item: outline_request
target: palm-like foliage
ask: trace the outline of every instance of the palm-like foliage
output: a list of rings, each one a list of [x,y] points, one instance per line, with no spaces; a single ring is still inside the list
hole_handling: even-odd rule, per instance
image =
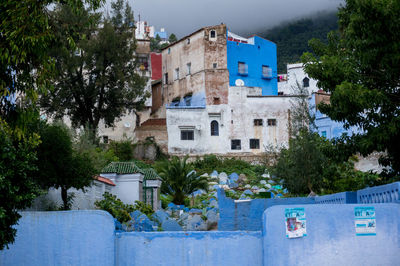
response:
[[[166,160],[159,163],[156,166],[158,173],[162,179],[162,183],[161,192],[173,196],[173,203],[178,204],[184,204],[184,200],[186,196],[190,194],[199,189],[208,190],[208,185],[207,178],[202,176],[198,176],[191,165],[187,163],[187,157],[180,159],[178,157],[174,156],[170,161]]]

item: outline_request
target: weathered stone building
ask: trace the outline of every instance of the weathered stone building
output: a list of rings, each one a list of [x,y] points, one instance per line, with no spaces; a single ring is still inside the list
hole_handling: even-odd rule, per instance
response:
[[[202,28],[163,49],[162,54],[162,84],[154,83],[152,98],[152,110],[149,122],[145,122],[137,131],[143,131],[143,137],[155,136],[157,142],[167,143],[168,153],[179,155],[199,155],[211,153],[230,156],[249,156],[262,154],[266,145],[286,145],[289,137],[287,127],[289,116],[290,96],[278,96],[276,65],[276,45],[269,41],[253,35],[248,39],[238,36],[228,31],[225,24]],[[165,119],[167,134],[161,134],[161,129],[154,119]],[[167,140],[161,137],[167,135]]]

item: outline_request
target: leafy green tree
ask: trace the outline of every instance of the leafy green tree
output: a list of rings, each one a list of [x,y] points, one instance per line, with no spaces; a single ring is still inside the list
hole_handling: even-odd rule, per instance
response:
[[[138,74],[135,58],[136,44],[134,40],[133,16],[130,6],[122,0],[118,0],[111,5],[112,9],[111,17],[101,18],[99,14],[84,10],[78,14],[73,12],[67,5],[58,5],[55,9],[54,16],[57,20],[54,25],[58,31],[57,40],[59,45],[54,48],[51,54],[55,58],[57,75],[54,79],[54,89],[46,96],[41,98],[41,107],[49,113],[60,119],[67,114],[75,127],[84,126],[96,131],[101,120],[108,126],[112,126],[116,120],[127,112],[135,112],[141,110],[148,95],[144,92],[146,80]],[[72,29],[76,32],[72,40],[64,37],[64,33]]]
[[[129,140],[122,140],[120,141],[111,141],[108,148],[111,151],[118,157],[120,161],[129,161],[133,160],[133,145],[131,141]]]
[[[169,43],[171,44],[177,42],[178,40],[175,34],[173,33],[171,33],[168,39]]]
[[[37,185],[33,180],[36,154],[35,149],[39,143],[39,138],[37,134],[28,131],[29,124],[38,117],[36,102],[39,94],[47,91],[52,87],[49,78],[53,73],[54,67],[53,60],[49,57],[48,49],[51,45],[55,35],[50,22],[52,18],[49,14],[49,6],[58,1],[21,1],[5,0],[0,2],[0,98],[0,217],[0,250],[13,242],[16,231],[12,226],[16,224],[20,216],[17,212],[18,209],[23,209],[29,206],[32,200],[38,193]],[[65,1],[77,13],[85,3],[95,9],[102,1],[96,0],[76,1],[69,0]]]
[[[367,155],[373,151],[386,152],[387,155],[379,160],[383,165],[391,167],[393,174],[400,174],[400,92],[399,88],[400,80],[400,47],[398,43],[400,36],[400,2],[395,0],[346,0],[346,4],[340,8],[338,14],[340,31],[330,33],[328,37],[329,41],[327,45],[315,39],[309,41],[314,53],[305,53],[302,58],[307,74],[318,81],[318,86],[331,95],[330,104],[321,104],[318,109],[334,120],[344,122],[346,127],[357,126],[364,131],[360,134],[353,136],[351,141],[362,155]]]
[[[166,160],[159,162],[156,166],[157,171],[159,175],[162,179],[162,183],[161,192],[172,196],[173,198],[172,202],[176,204],[183,205],[186,197],[195,191],[200,189],[207,190],[208,186],[207,178],[203,176],[198,176],[190,164],[187,163],[187,157],[180,159],[174,155],[170,161]]]
[[[63,201],[63,209],[66,210],[70,208],[70,202],[68,195],[68,189],[72,188],[84,190],[84,187],[91,185],[96,170],[93,166],[89,156],[85,153],[82,154],[77,152],[73,149],[72,137],[68,128],[62,124],[53,124],[49,125],[45,125],[41,128],[40,133],[42,142],[39,146],[38,151],[38,158],[39,180],[42,187],[47,188],[53,187],[57,189],[61,188],[61,197]]]
[[[323,168],[327,159],[321,150],[321,146],[324,145],[324,140],[316,133],[302,129],[296,137],[289,140],[289,149],[282,149],[277,163],[273,171],[277,178],[284,180],[284,186],[293,194],[300,195],[312,192],[319,193],[323,185]]]
[[[151,51],[155,52],[159,52],[161,50],[161,46],[160,45],[161,39],[159,35],[157,34],[155,38],[151,38],[150,41],[150,47]]]
[[[102,147],[99,140],[92,131],[88,130],[83,130],[79,135],[77,140],[73,145],[75,151],[88,157],[92,163],[94,168],[96,169],[96,173],[100,173],[103,168],[111,162],[115,161],[119,161],[119,159],[115,153],[113,149],[107,149],[106,147]]]
[[[16,211],[30,206],[32,200],[38,195],[39,191],[34,178],[36,170],[36,156],[35,149],[39,143],[39,139],[37,135],[33,135],[16,141],[15,132],[6,124],[0,119],[0,207],[0,250],[8,247],[8,243],[13,242],[16,231],[13,227],[17,222],[21,215]]]

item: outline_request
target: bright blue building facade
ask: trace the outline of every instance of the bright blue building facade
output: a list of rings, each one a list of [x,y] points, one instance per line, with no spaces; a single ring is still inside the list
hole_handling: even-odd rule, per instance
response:
[[[272,42],[256,36],[250,37],[252,38],[238,40],[229,36],[228,33],[227,48],[227,61],[229,73],[229,85],[232,86],[258,87],[262,88],[262,95],[278,95],[277,80],[277,59],[276,44]],[[238,80],[242,80],[244,84],[238,85],[242,82],[235,82]]]
[[[347,129],[344,128],[344,123],[331,120],[331,118],[324,114],[323,114],[316,108],[315,93],[313,93],[309,101],[310,111],[312,115],[315,115],[315,124],[316,130],[320,136],[322,136],[328,139],[338,138],[344,134],[351,136],[354,134],[363,132],[360,128],[354,126]]]
[[[163,39],[164,41],[168,39],[167,34],[167,32],[163,31],[157,31],[159,32],[154,32],[154,37],[155,37],[158,35],[162,41]]]

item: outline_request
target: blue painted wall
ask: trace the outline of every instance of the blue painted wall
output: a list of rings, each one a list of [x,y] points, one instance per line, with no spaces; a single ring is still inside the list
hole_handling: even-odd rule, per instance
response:
[[[360,190],[357,191],[357,197],[358,203],[368,203],[366,204],[375,203],[400,203],[400,182],[395,182],[393,183],[379,186],[367,188]]]
[[[273,265],[367,265],[399,265],[400,243],[400,204],[386,204],[366,205],[346,204],[344,205],[303,205],[275,206],[267,209],[264,214],[264,228],[263,248],[264,266]],[[301,238],[291,239],[286,238],[284,208],[302,207],[305,209],[306,217],[307,236]],[[376,236],[355,236],[354,210],[355,206],[374,206],[376,214]]]
[[[261,232],[223,232],[212,231],[208,232],[152,232],[130,233],[118,233],[116,236],[116,265],[161,265],[190,266],[205,265],[209,266],[232,265],[248,266],[262,265],[262,236]]]
[[[60,266],[65,265],[103,265],[105,266],[114,265],[114,251],[115,247],[114,240],[114,221],[112,217],[109,213],[102,211],[65,211],[61,212],[23,212],[22,217],[19,221],[19,225],[16,226],[17,232],[15,243],[11,245],[9,250],[4,250],[0,252],[0,265],[28,265],[35,266],[56,265]]]
[[[356,127],[350,127],[349,129],[345,129],[343,123],[334,121],[327,116],[323,114],[318,110],[316,109],[315,102],[315,94],[313,94],[309,101],[310,110],[311,114],[315,114],[315,122],[316,130],[320,136],[324,136],[328,139],[337,138],[341,136],[341,135],[345,133],[349,136],[360,132],[361,134],[362,130]]]
[[[261,38],[257,36],[254,36],[254,44],[241,43],[227,40],[227,58],[229,74],[229,82],[230,86],[236,86],[234,82],[238,79],[242,79],[244,82],[246,87],[262,87],[262,95],[277,95],[278,91],[277,86],[277,61],[276,44],[270,41]],[[272,68],[272,79],[266,79],[262,77],[262,68],[263,64]],[[238,72],[238,62],[243,62],[247,64],[248,68],[248,75],[240,75]]]
[[[262,216],[265,210],[270,207],[276,205],[305,204],[314,204],[315,202],[314,198],[307,198],[303,197],[295,198],[285,198],[263,199],[255,199],[235,202],[232,198],[227,198],[223,189],[218,189],[218,200],[220,215],[218,226],[218,231],[234,231],[241,230],[258,231],[262,229]]]
[[[179,103],[176,104],[176,105],[173,103],[166,104],[166,108],[169,109],[178,109],[197,108],[205,108],[206,106],[206,98],[204,90],[199,92],[194,93],[192,94],[194,95],[190,96],[190,100],[189,104],[191,105],[187,105],[188,102],[186,102],[185,97],[181,97]]]
[[[309,204],[272,206],[263,213],[262,231],[208,232],[140,232],[114,233],[114,222],[110,215],[102,211],[35,212],[24,212],[18,226],[16,242],[7,250],[0,251],[0,265],[169,265],[275,265],[398,265],[398,255],[400,251],[400,205],[391,203],[381,204]],[[305,209],[307,226],[307,236],[295,239],[287,239],[285,231],[285,208],[294,208],[301,207]],[[376,213],[376,236],[355,236],[354,211],[355,206],[374,206]],[[245,205],[238,205],[238,211],[243,212]]]
[[[318,204],[348,204],[357,203],[357,192],[342,192],[333,194],[328,195],[320,196],[315,197],[315,203]]]

